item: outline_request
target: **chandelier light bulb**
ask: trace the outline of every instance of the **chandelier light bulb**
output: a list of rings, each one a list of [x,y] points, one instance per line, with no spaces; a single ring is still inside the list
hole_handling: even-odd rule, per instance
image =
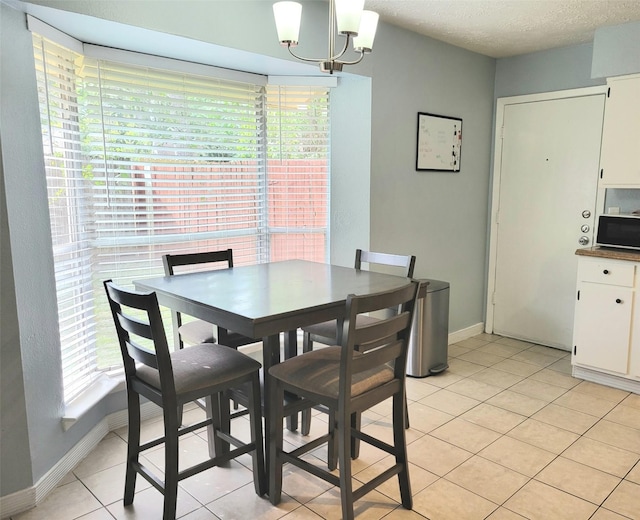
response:
[[[299,33],[301,21],[302,6],[300,3],[291,1],[282,1],[273,4],[273,9],[279,41],[284,45],[296,46],[299,40]]]
[[[371,52],[377,28],[379,17],[378,13],[371,11],[363,11],[360,25],[358,35],[353,38],[354,51]]]
[[[343,34],[357,35],[360,26],[361,18],[364,6],[364,0],[335,0],[335,10],[337,22],[338,33]]]

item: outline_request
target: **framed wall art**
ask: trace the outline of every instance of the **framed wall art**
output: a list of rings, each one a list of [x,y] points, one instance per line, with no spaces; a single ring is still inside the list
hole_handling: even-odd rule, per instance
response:
[[[458,118],[419,112],[417,126],[417,137],[416,170],[421,171],[447,171],[456,172],[460,170],[461,149],[462,141],[462,119]]]

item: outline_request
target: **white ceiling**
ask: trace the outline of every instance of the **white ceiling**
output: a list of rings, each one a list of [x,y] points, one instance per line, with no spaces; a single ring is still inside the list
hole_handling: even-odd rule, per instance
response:
[[[381,20],[490,57],[499,58],[589,42],[593,41],[596,28],[640,21],[640,0],[366,0],[365,7],[380,14]]]
[[[490,57],[501,58],[583,43],[592,42],[596,28],[640,21],[640,0],[365,0],[365,8],[379,12],[383,21]],[[111,34],[112,30],[98,30],[94,25],[99,21],[73,13],[64,12],[16,0],[0,0],[6,3],[13,4],[84,41],[118,47],[117,35],[112,35],[116,41],[98,41],[97,35]],[[272,3],[277,0],[260,0]],[[264,72],[257,67],[256,72]],[[223,0],[206,0],[214,2]]]

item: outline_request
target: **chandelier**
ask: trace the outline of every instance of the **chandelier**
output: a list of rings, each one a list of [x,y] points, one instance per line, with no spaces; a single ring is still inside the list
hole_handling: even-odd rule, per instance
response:
[[[378,14],[374,12],[363,10],[365,0],[330,0],[329,5],[330,12],[329,21],[328,52],[328,58],[306,58],[296,55],[291,49],[298,45],[302,8],[300,3],[292,1],[281,1],[273,4],[273,8],[278,37],[282,45],[287,47],[290,54],[297,59],[306,62],[318,63],[321,71],[332,74],[336,71],[342,71],[344,65],[353,65],[359,63],[364,57],[365,53],[371,53],[378,22]],[[360,55],[351,61],[340,60],[347,51],[351,40],[353,40],[353,50]],[[336,51],[336,41],[337,35],[344,37],[344,44],[341,50]]]

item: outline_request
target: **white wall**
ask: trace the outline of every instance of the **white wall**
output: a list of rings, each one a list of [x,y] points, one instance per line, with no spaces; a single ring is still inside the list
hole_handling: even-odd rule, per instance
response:
[[[501,59],[497,61],[495,84],[495,98],[564,90],[584,87],[602,85],[605,81],[601,79],[592,79],[591,74],[593,51],[593,43],[588,43],[532,53],[524,55]]]
[[[31,465],[27,462],[30,457],[29,442],[24,436],[28,432],[25,397],[25,390],[22,378],[22,356],[20,350],[20,344],[11,253],[9,241],[9,228],[8,224],[2,160],[2,143],[0,143],[0,293],[1,324],[0,329],[0,378],[1,382],[0,403],[0,483],[12,483],[12,490],[28,487],[32,482]]]
[[[594,48],[591,73],[594,78],[612,77],[640,72],[640,22],[634,22],[621,25],[598,28],[595,33],[594,40]]]
[[[371,247],[378,250],[417,255],[415,276],[450,282],[450,333],[483,322],[485,255],[487,245],[486,222],[492,128],[494,60],[386,25],[381,28],[372,59],[373,70],[371,189]],[[418,111],[462,118],[462,147],[459,173],[415,171]]]
[[[1,364],[2,394],[13,395],[12,381],[23,379],[24,395],[16,397],[14,412],[18,418],[23,412],[18,408],[25,406],[29,431],[23,431],[21,422],[14,423],[8,410],[2,409],[3,449],[23,453],[26,445],[31,455],[32,467],[29,467],[29,458],[7,470],[3,456],[3,477],[0,483],[4,494],[15,486],[13,478],[20,482],[28,475],[41,475],[50,468],[56,457],[48,454],[48,440],[60,427],[59,418],[62,407],[62,389],[58,378],[49,374],[60,370],[59,342],[54,339],[58,331],[52,256],[50,252],[51,244],[46,196],[41,136],[39,137],[39,115],[33,101],[37,99],[31,42],[25,27],[24,16],[1,5],[0,102],[0,122],[6,208],[9,233],[2,235],[2,248],[8,247],[13,265],[13,283],[15,287],[15,307],[2,308],[3,332],[6,326],[19,331],[19,336],[12,335],[9,343],[2,343],[3,357],[7,350],[14,351],[19,346],[12,342],[19,338],[21,366]],[[5,281],[3,275],[2,294],[11,289],[11,280]],[[17,317],[17,323],[10,323]]]
[[[367,249],[370,241],[370,227],[371,205],[370,195],[371,175],[371,79],[363,76],[348,75],[340,78],[339,87],[332,92],[331,103],[332,150],[330,212],[330,260],[333,264],[352,266],[354,261],[354,249],[358,247]]]

